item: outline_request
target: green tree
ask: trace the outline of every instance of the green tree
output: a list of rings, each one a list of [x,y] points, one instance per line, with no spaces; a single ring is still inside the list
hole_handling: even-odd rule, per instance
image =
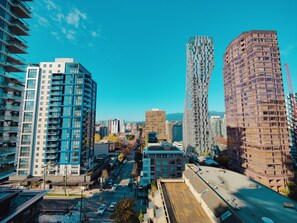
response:
[[[134,223],[139,222],[136,215],[135,211],[133,209],[135,206],[135,202],[133,199],[129,198],[128,198],[120,201],[119,202],[115,209],[115,211],[111,214],[111,218],[113,219],[115,223]]]
[[[144,216],[141,208],[138,218],[139,222],[143,222],[144,220]]]
[[[99,142],[101,138],[99,134],[95,134],[95,140],[94,138],[95,143],[98,143]]]

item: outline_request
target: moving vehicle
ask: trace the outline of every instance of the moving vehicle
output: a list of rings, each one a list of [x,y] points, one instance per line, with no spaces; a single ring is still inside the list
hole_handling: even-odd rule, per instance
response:
[[[109,207],[108,211],[111,212],[113,212],[114,211],[117,204],[117,202],[112,202]]]
[[[101,204],[101,205],[98,210],[97,213],[99,215],[103,215],[103,214],[106,209],[106,205],[105,204]]]

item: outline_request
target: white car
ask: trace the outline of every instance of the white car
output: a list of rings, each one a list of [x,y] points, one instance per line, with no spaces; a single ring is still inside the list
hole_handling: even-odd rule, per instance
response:
[[[113,212],[114,211],[117,204],[116,202],[112,202],[109,207],[108,211]]]
[[[113,191],[117,190],[118,185],[116,184],[114,184],[112,188]]]
[[[101,204],[101,205],[98,210],[97,213],[99,215],[103,215],[103,214],[106,209],[106,205],[105,204]]]

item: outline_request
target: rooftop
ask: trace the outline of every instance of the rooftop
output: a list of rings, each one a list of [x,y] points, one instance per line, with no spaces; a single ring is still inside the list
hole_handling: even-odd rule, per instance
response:
[[[150,151],[176,151],[181,152],[180,149],[179,149],[175,146],[151,146],[146,148],[145,147],[145,152]]]
[[[221,197],[224,202],[228,203],[235,210],[237,215],[245,222],[263,222],[263,219],[271,219],[274,223],[281,222],[297,222],[297,210],[296,212],[297,202],[294,201],[272,190],[271,189],[256,182],[243,175],[227,170],[213,167],[188,165],[201,178]],[[286,206],[292,206],[292,208],[284,207]]]
[[[193,202],[194,198],[195,199],[192,193],[186,184],[182,182],[161,182],[161,185],[169,216],[171,222],[175,222],[192,223],[194,219],[199,219],[199,222],[204,223],[208,223],[212,222],[203,209],[199,203],[200,202]]]

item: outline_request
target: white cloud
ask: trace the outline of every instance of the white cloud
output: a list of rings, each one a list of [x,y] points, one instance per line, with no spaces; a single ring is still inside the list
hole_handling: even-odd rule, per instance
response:
[[[57,40],[61,41],[66,40],[76,45],[78,41],[84,42],[86,46],[93,47],[94,45],[93,38],[99,39],[101,35],[101,29],[100,25],[96,25],[81,8],[77,8],[76,6],[67,7],[63,4],[59,4],[60,1],[56,0],[38,0],[33,11],[36,18],[36,30],[41,27],[45,27],[50,35],[51,35]]]
[[[56,10],[60,11],[61,10],[60,6],[55,3],[51,0],[43,0],[46,5],[46,6],[48,10],[53,10],[51,9]]]
[[[75,8],[73,8],[72,11],[70,11],[66,18],[67,23],[71,25],[73,25],[77,28],[79,28],[80,23],[81,19],[84,20],[88,19],[87,18],[87,15],[79,10]]]
[[[36,17],[37,21],[39,24],[40,25],[44,27],[46,27],[50,26],[50,24],[49,20],[44,17],[40,16],[39,14],[35,13],[34,16]]]
[[[56,32],[52,31],[51,33],[57,40],[61,40],[61,36]]]

